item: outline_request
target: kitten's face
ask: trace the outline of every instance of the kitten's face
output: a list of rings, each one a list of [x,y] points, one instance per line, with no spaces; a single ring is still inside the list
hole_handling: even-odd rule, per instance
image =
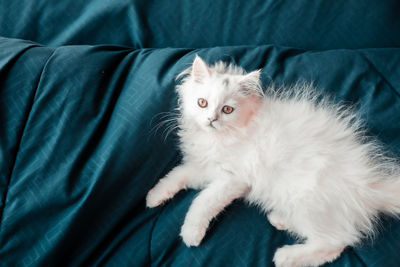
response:
[[[185,119],[193,121],[202,129],[207,131],[220,132],[231,131],[246,126],[248,122],[254,113],[260,98],[256,93],[249,92],[249,79],[258,80],[259,73],[241,74],[223,73],[207,66],[199,57],[196,57],[192,67],[191,74],[181,90],[179,91],[182,103],[182,111]]]
[[[197,122],[199,126],[206,130],[220,130],[234,126],[235,126],[237,118],[241,110],[240,103],[242,100],[234,91],[234,85],[232,81],[230,81],[229,77],[213,77],[202,82],[196,85],[192,92],[185,98],[185,107],[186,115],[190,116],[190,118]]]

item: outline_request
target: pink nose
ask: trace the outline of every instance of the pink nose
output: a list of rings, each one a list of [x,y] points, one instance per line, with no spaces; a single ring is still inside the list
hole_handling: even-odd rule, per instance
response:
[[[207,119],[211,122],[213,122],[218,120],[218,117],[214,117],[216,118],[209,118]]]

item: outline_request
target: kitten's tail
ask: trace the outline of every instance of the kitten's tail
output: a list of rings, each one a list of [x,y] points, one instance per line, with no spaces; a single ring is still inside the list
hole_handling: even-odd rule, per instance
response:
[[[396,217],[400,217],[400,175],[396,175],[395,177],[387,178],[370,184],[370,187],[374,193],[376,200],[371,200],[378,204],[376,208],[380,211],[389,215],[395,216]]]

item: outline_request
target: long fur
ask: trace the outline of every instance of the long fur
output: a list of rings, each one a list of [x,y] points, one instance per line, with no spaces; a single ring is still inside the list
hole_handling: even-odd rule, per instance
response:
[[[278,228],[287,230],[304,240],[304,244],[281,247],[275,254],[274,261],[277,266],[317,266],[336,259],[346,246],[354,246],[366,237],[373,237],[380,212],[395,216],[400,215],[400,170],[398,161],[386,156],[381,145],[371,137],[367,137],[362,122],[353,109],[340,104],[334,104],[329,99],[318,94],[312,85],[298,83],[290,88],[269,87],[262,91],[258,71],[247,73],[240,67],[219,62],[210,67],[197,56],[193,65],[178,76],[181,82],[177,87],[179,111],[181,115],[178,119],[178,135],[180,139],[180,148],[184,157],[182,165],[177,167],[157,184],[148,194],[147,205],[153,207],[161,204],[180,190],[186,188],[203,189],[188,211],[181,233],[184,242],[189,246],[199,245],[211,220],[235,198],[244,198],[247,202],[258,206],[267,213],[272,224]],[[221,107],[228,104],[234,106],[234,112],[228,115],[221,113]],[[200,108],[196,102],[198,98],[208,99],[208,108]],[[218,118],[215,122],[209,123],[210,117]]]

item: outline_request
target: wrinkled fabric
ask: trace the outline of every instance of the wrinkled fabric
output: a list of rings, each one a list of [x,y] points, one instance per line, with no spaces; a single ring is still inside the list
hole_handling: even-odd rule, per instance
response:
[[[265,45],[270,44],[312,50],[400,47],[400,2],[396,0],[374,1],[355,0],[315,1],[291,0],[292,1],[275,0],[232,1],[228,0],[183,0],[179,1],[161,0],[152,1],[140,0],[62,0],[0,0],[0,36],[26,39],[52,46],[58,46],[68,44],[110,44],[127,46],[137,48],[153,48],[176,47],[199,48],[221,46],[256,45]]]
[[[171,112],[176,108],[175,77],[192,62],[195,54],[200,54],[209,64],[221,59],[240,65],[249,71],[262,68],[262,84],[290,85],[299,81],[313,82],[319,91],[332,96],[335,101],[342,101],[355,106],[365,120],[368,134],[376,136],[392,154],[400,157],[400,48],[320,51],[315,52],[270,45],[189,49],[168,48],[160,49],[137,49],[106,45],[90,46],[62,46],[51,48],[22,40],[0,38],[0,93],[1,97],[0,164],[1,214],[0,227],[0,264],[6,266],[272,266],[272,256],[277,247],[294,242],[285,232],[276,230],[269,224],[265,215],[257,207],[250,207],[238,200],[214,221],[201,246],[187,249],[178,236],[186,212],[196,192],[192,190],[180,193],[163,207],[152,209],[145,208],[145,194],[156,182],[180,161],[175,134],[165,136],[165,127],[158,127],[163,112]],[[340,259],[326,266],[399,266],[400,221],[384,217],[374,242],[366,240],[360,247],[346,249]]]
[[[246,1],[212,0],[196,1],[90,0],[86,1],[66,0],[0,0],[0,54],[0,223],[0,266],[266,266],[273,266],[272,258],[277,247],[295,242],[286,232],[276,230],[258,208],[249,206],[238,199],[214,220],[201,246],[187,249],[178,235],[189,205],[197,193],[194,189],[182,192],[163,206],[153,209],[145,208],[145,194],[159,179],[180,162],[175,132],[167,136],[168,129],[161,121],[176,108],[175,76],[191,64],[196,52],[210,64],[220,60],[237,64],[248,70],[262,69],[263,85],[291,85],[297,82],[312,82],[318,90],[339,102],[354,106],[364,120],[368,135],[375,136],[390,154],[400,158],[400,11],[400,2],[396,0],[380,1],[300,1],[264,0]],[[338,260],[325,266],[400,267],[400,220],[384,216],[379,223],[376,239],[364,241],[356,248],[347,248]]]

